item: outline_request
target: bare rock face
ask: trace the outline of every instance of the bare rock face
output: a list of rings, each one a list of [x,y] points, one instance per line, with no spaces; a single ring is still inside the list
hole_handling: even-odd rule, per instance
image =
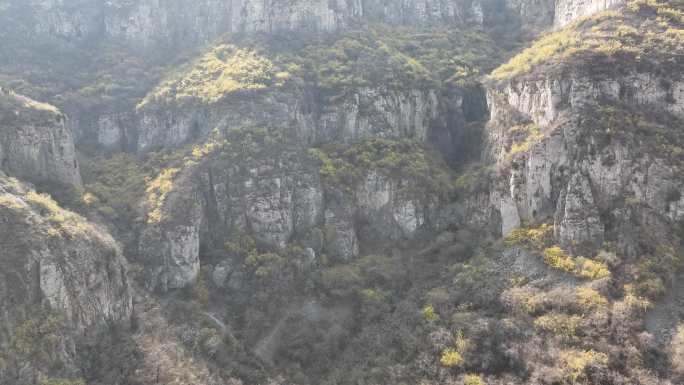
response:
[[[491,195],[491,206],[500,212],[503,234],[524,222],[554,220],[558,242],[570,250],[583,245],[596,250],[603,241],[606,226],[601,215],[608,215],[616,221],[625,214],[618,210],[622,203],[637,204],[642,215],[658,217],[674,221],[681,220],[680,208],[681,195],[672,192],[681,190],[678,163],[664,151],[668,143],[647,147],[639,136],[647,126],[658,127],[666,132],[681,123],[682,116],[681,79],[667,78],[647,73],[633,73],[618,77],[601,79],[575,78],[552,78],[541,80],[518,80],[490,88],[488,97],[492,117],[487,130],[487,157],[498,164],[500,171],[497,179],[499,186]],[[624,117],[650,110],[654,113],[640,113],[630,120]]]
[[[145,256],[143,263],[146,268],[146,285],[150,290],[158,289],[164,291],[181,288],[194,281],[199,273],[200,269],[199,253],[200,243],[200,228],[202,217],[201,207],[197,197],[197,191],[191,181],[194,176],[189,172],[179,176],[177,182],[172,190],[165,186],[163,191],[149,191],[147,224],[140,237],[140,253]],[[163,184],[172,183],[170,179],[176,176],[177,170],[172,170],[159,182]]]
[[[489,0],[431,0],[418,2],[401,0],[386,1],[378,0],[297,0],[284,2],[277,0],[200,0],[190,3],[179,0],[115,0],[111,1],[91,0],[85,2],[73,0],[36,0],[26,1],[12,0],[10,10],[29,17],[27,21],[37,36],[50,36],[74,42],[85,42],[103,38],[124,41],[141,46],[186,46],[210,41],[225,33],[263,32],[280,33],[287,31],[297,31],[328,32],[342,29],[360,20],[409,25],[452,24],[485,24],[492,18],[492,14],[501,13],[500,3]],[[518,12],[525,21],[539,23],[539,12],[543,13],[543,20],[549,24],[553,21],[544,10],[549,9],[550,0],[536,0],[530,3],[526,1],[520,2],[510,1],[510,12]]]
[[[212,277],[218,285],[239,289],[241,277],[248,275],[241,263],[236,265],[232,259],[241,258],[225,248],[226,243],[239,244],[245,237],[254,240],[259,249],[285,253],[291,245],[300,246],[302,265],[312,265],[321,254],[339,261],[350,261],[358,257],[364,244],[370,248],[383,242],[410,239],[430,224],[430,217],[441,211],[427,204],[439,201],[436,195],[408,193],[422,187],[416,180],[400,175],[392,176],[377,169],[358,169],[359,176],[343,183],[322,176],[321,160],[309,152],[306,146],[287,136],[287,131],[282,129],[243,128],[226,134],[225,140],[216,138],[198,148],[173,171],[163,173],[167,178],[152,185],[165,186],[163,194],[155,188],[149,190],[148,222],[142,231],[139,254],[145,256],[146,280],[148,287],[164,291],[188,286],[197,279],[201,258],[208,258],[216,268]]]
[[[418,228],[424,224],[426,215],[422,210],[421,204],[401,195],[399,186],[408,184],[410,181],[392,180],[372,170],[356,190],[359,211],[365,216],[360,220],[368,225],[359,232],[368,240],[377,239],[387,240],[385,239],[396,240],[404,238],[410,238]]]
[[[81,186],[81,179],[71,132],[67,125],[66,117],[53,106],[37,102],[25,97],[0,89],[0,169],[11,175],[34,182],[49,182],[73,186]]]
[[[321,104],[322,111],[311,107],[319,105],[320,101],[312,100],[297,90],[276,90],[241,100],[237,97],[229,97],[224,102],[206,106],[152,105],[139,109],[137,120],[134,124],[138,131],[138,151],[144,152],[156,149],[177,147],[195,138],[207,135],[211,130],[239,128],[246,125],[279,123],[288,125],[299,140],[307,145],[334,142],[349,143],[372,137],[395,138],[414,138],[426,142],[430,133],[430,124],[439,117],[441,107],[435,90],[423,91],[414,89],[404,90],[392,90],[372,88],[361,88],[342,100],[331,104]],[[123,138],[125,127],[122,123],[116,136]],[[109,126],[104,126],[101,131],[110,132]],[[103,139],[109,144],[109,135],[103,135]]]
[[[322,218],[323,194],[315,165],[303,163],[302,149],[295,152],[277,142],[257,145],[245,139],[234,138],[236,146],[196,160],[192,164],[180,170],[169,180],[171,190],[159,200],[156,207],[149,207],[148,223],[143,232],[140,245],[141,252],[146,256],[147,286],[165,291],[184,287],[195,281],[200,269],[200,243],[209,251],[223,249],[225,242],[244,235],[250,235],[262,246],[274,249],[284,249],[294,237],[303,236],[312,228],[320,225]],[[240,153],[236,151],[244,145],[259,153]]]
[[[555,0],[506,0],[505,3],[507,8],[513,11],[513,13],[519,15],[522,23],[524,25],[532,27],[545,27],[553,23],[554,15],[554,6],[556,2]]]
[[[0,225],[3,230],[0,234],[0,315],[4,321],[0,331],[0,346],[7,347],[7,342],[23,328],[36,322],[52,322],[45,329],[59,346],[49,357],[63,363],[65,374],[75,369],[72,362],[74,337],[112,323],[128,322],[132,311],[132,295],[127,272],[127,264],[114,240],[103,230],[87,222],[84,218],[59,208],[54,201],[29,189],[15,179],[7,177],[0,172]],[[48,363],[35,361],[10,346],[3,357],[21,361],[21,367],[0,367],[0,383],[31,383],[37,375],[48,370]],[[6,376],[19,376],[20,382],[11,382]]]
[[[561,193],[556,216],[557,230],[557,237],[564,248],[568,250],[581,249],[586,245],[590,249],[596,249],[602,245],[604,234],[604,229],[600,219],[598,209],[594,201],[591,187],[587,178],[579,173],[575,173],[571,178],[566,191]]]
[[[324,232],[325,230],[324,250],[334,258],[341,261],[349,261],[354,259],[359,254],[359,241],[354,223],[354,201],[350,196],[342,191],[335,189],[330,189],[326,195],[326,202]]]
[[[648,73],[633,73],[624,76],[595,79],[587,77],[548,78],[536,80],[513,81],[496,90],[489,90],[488,99],[493,120],[504,121],[521,117],[531,120],[541,128],[548,127],[559,118],[560,113],[568,109],[577,109],[589,104],[604,100],[625,102],[637,106],[658,106],[675,115],[684,116],[684,82],[677,80],[673,81],[664,77]]]
[[[555,6],[555,16],[554,25],[558,27],[562,27],[581,17],[591,15],[618,5],[624,3],[624,0],[557,0]]]

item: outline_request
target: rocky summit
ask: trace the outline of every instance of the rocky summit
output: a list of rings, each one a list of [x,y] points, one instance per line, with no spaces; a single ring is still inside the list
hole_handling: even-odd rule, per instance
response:
[[[0,0],[0,385],[679,385],[684,380],[684,1],[675,0]]]

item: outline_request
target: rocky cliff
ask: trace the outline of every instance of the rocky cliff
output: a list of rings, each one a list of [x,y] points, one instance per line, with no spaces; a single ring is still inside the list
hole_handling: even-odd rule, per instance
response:
[[[593,14],[624,3],[624,0],[557,0],[555,6],[554,21],[554,25],[561,27],[567,25],[573,21],[584,16],[588,16]]]
[[[0,33],[12,43],[0,48],[32,63],[16,80],[17,64],[0,60],[0,79],[67,105],[83,156],[83,187],[68,204],[109,229],[125,252],[104,230],[12,178],[0,178],[0,258],[0,316],[0,382],[48,384],[114,383],[305,384],[678,384],[677,305],[684,233],[684,102],[682,8],[679,2],[534,0],[350,1],[20,1],[0,0]],[[0,110],[2,170],[28,180],[63,179],[61,166],[75,157],[68,125],[55,108],[5,93],[6,108]],[[43,75],[42,59],[27,40],[84,58],[83,74],[64,82]],[[501,66],[512,47],[547,27],[551,28]],[[189,57],[161,55],[146,63],[139,53],[154,54],[176,47]],[[133,281],[140,283],[134,312],[131,297]],[[130,320],[136,328],[104,327]],[[76,163],[70,185],[80,186]]]
[[[14,12],[33,22],[31,32],[40,35],[52,36],[71,41],[90,41],[94,39],[109,38],[127,41],[140,46],[159,45],[188,45],[210,41],[225,33],[248,32],[278,32],[300,30],[327,32],[343,29],[360,20],[412,25],[449,24],[488,24],[496,20],[501,11],[496,8],[507,5],[503,2],[460,0],[412,2],[398,0],[389,2],[373,0],[354,1],[300,0],[290,2],[245,0],[224,2],[202,0],[188,4],[181,1],[136,0],[98,1],[81,2],[67,1],[7,1],[3,9],[7,13]],[[529,3],[510,2],[511,11],[519,12],[527,22],[543,24],[552,22],[552,1]]]
[[[489,190],[480,190],[481,196],[469,198],[471,209],[496,212],[506,242],[502,258],[506,271],[517,271],[526,283],[504,290],[501,298],[508,309],[517,309],[534,318],[535,334],[561,336],[557,325],[578,322],[576,338],[593,334],[587,320],[601,324],[599,312],[610,315],[615,322],[601,326],[613,330],[605,342],[643,351],[666,345],[676,332],[676,316],[664,316],[664,306],[657,303],[681,297],[676,282],[681,265],[682,181],[682,119],[681,36],[681,8],[662,3],[634,2],[618,10],[599,13],[546,37],[492,73],[488,83],[488,101],[491,117],[486,129],[484,158],[492,184]],[[595,299],[607,295],[604,310],[582,310],[578,317],[569,304],[562,304],[554,294],[535,294],[542,286],[547,293],[592,290]],[[637,375],[641,370],[636,367],[619,374],[613,373],[609,382]],[[528,381],[543,383],[542,377],[554,370],[536,368]],[[607,278],[622,294],[612,298],[604,286]],[[563,337],[552,344],[567,352],[568,346]],[[666,375],[657,375],[647,381],[669,383]],[[636,330],[643,333],[641,341],[630,337]],[[647,328],[646,318],[663,327]],[[542,284],[539,269],[546,270]],[[606,34],[620,28],[624,33]],[[595,68],[602,63],[608,67]]]
[[[68,126],[66,117],[56,107],[46,104],[37,102],[25,97],[0,89],[0,169],[11,175],[35,182],[49,182],[71,186],[81,186],[81,179],[75,149],[71,132]]]
[[[0,377],[4,383],[29,383],[45,376],[65,377],[79,376],[80,363],[75,350],[75,342],[78,337],[113,324],[129,322],[132,310],[132,295],[126,262],[114,240],[103,230],[87,222],[84,218],[62,209],[48,196],[37,193],[16,180],[0,173],[0,220],[3,230],[0,236],[0,258],[2,281],[0,285],[0,313],[4,323],[0,331],[1,362]]]
[[[507,168],[505,195],[516,203],[517,210],[508,210],[502,216],[504,229],[511,230],[511,223],[529,222],[556,215],[556,228],[562,233],[564,210],[568,209],[565,195],[576,201],[577,208],[585,207],[589,211],[578,216],[596,222],[596,204],[605,210],[616,201],[629,195],[672,220],[679,220],[681,199],[666,198],[669,192],[681,189],[677,182],[679,133],[676,128],[681,122],[684,102],[682,91],[684,85],[678,73],[663,71],[663,66],[679,66],[677,38],[664,35],[661,42],[645,38],[638,43],[622,41],[624,51],[602,52],[599,45],[617,43],[609,38],[595,46],[583,46],[583,58],[564,57],[563,65],[540,72],[538,68],[530,73],[518,73],[490,88],[488,94],[491,118],[487,134],[487,157]],[[664,63],[649,71],[637,60],[627,65],[621,65],[600,76],[586,67],[629,50],[632,56],[641,51],[650,51],[648,60]],[[595,33],[620,21],[625,29],[629,28],[629,16],[607,16],[585,34]],[[644,142],[639,135],[648,135],[647,126],[662,134],[662,139],[651,139],[650,151],[644,151]],[[586,233],[586,240],[600,236],[599,227]],[[651,115],[640,112],[644,110],[655,111]],[[672,47],[674,51],[663,50],[659,47]],[[641,36],[648,36],[647,31],[640,31]],[[527,53],[531,53],[540,47],[533,47]]]
[[[232,2],[198,1],[189,6],[181,1],[87,1],[8,1],[0,10],[0,17],[6,19],[3,35],[11,37],[9,46],[1,47],[6,57],[21,57],[36,68],[27,72],[25,68],[13,68],[9,77],[22,79],[11,85],[32,96],[56,104],[69,113],[77,142],[90,146],[94,144],[117,150],[130,150],[149,147],[149,143],[176,144],[196,132],[233,119],[219,119],[220,111],[181,111],[154,113],[152,109],[136,112],[133,107],[167,68],[162,67],[178,57],[169,52],[168,47],[195,47],[211,43],[226,34],[233,34],[226,40],[232,44],[242,36],[258,33],[290,31],[314,40],[336,33],[355,30],[361,25],[379,23],[416,28],[466,26],[479,28],[509,45],[514,44],[522,28],[537,32],[562,16],[562,24],[575,18],[593,13],[603,8],[593,3],[541,1],[462,0],[417,2],[368,0],[355,2],[306,0],[283,2],[236,1]],[[370,126],[369,118],[354,113],[355,108],[363,109],[364,99],[376,94],[393,99],[389,102],[405,110],[399,115],[407,117],[406,108],[418,108],[406,104],[420,92],[434,99],[416,100],[427,109],[435,110],[434,89],[400,89],[402,95],[384,87],[360,87],[354,91],[358,100],[340,101],[330,108],[308,109],[290,108],[283,117],[311,131],[331,131],[333,126]],[[51,63],[34,56],[23,57],[27,46],[39,46],[49,39],[51,49],[59,49],[78,59],[71,61],[66,57]],[[274,113],[285,104],[297,106],[308,105],[319,93],[301,89],[298,93],[272,97]],[[91,68],[77,81],[62,82],[60,76],[68,77],[73,66],[84,64]],[[46,64],[55,74],[48,82],[35,74],[46,70]],[[178,138],[162,138],[154,131],[167,132]],[[249,115],[250,105],[235,106]],[[140,48],[152,52],[140,58]],[[252,106],[255,114],[266,106]],[[16,63],[9,60],[5,67],[12,68]],[[344,115],[349,115],[345,122],[337,122]],[[379,111],[378,116],[394,113]],[[259,105],[270,99],[260,98]]]
[[[256,128],[234,129],[223,139],[216,138],[189,153],[177,168],[166,169],[148,192],[147,225],[141,240],[142,255],[146,255],[150,287],[164,290],[183,287],[193,283],[199,272],[201,255],[220,265],[219,269],[241,274],[239,260],[215,258],[222,253],[225,242],[238,240],[245,236],[252,237],[261,248],[282,251],[293,244],[303,247],[299,257],[309,265],[316,264],[321,255],[340,261],[354,260],[361,250],[368,252],[384,242],[412,238],[418,231],[443,226],[438,205],[449,188],[449,171],[437,157],[422,146],[411,142],[395,140],[368,140],[336,149],[324,147],[307,152],[306,146],[281,129]]]

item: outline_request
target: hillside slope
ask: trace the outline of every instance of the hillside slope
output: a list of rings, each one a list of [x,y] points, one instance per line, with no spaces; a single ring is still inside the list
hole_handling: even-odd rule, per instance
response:
[[[676,384],[683,382],[681,280],[684,269],[684,2],[651,0],[237,1],[0,1],[1,39],[0,84],[60,106],[61,110],[9,92],[0,92],[0,170],[25,182],[0,174],[0,271],[0,309],[6,322],[0,332],[0,382],[11,384],[252,384],[256,385],[461,384],[471,385]],[[77,61],[84,70],[71,73]]]

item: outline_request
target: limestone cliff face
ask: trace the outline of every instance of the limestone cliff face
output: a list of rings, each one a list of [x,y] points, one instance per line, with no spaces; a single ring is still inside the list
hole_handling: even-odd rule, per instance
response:
[[[555,11],[554,25],[558,27],[562,27],[581,17],[590,15],[610,8],[626,2],[623,0],[556,0]]]
[[[439,102],[436,89],[424,91],[415,89],[406,90],[371,88],[361,88],[332,103],[314,100],[308,91],[274,91],[256,95],[230,97],[217,104],[206,106],[150,105],[139,110],[134,125],[138,131],[137,151],[144,152],[160,148],[174,148],[207,134],[216,129],[222,130],[257,124],[271,125],[275,123],[288,126],[300,142],[307,144],[315,144],[335,142],[348,143],[371,137],[394,138],[414,138],[425,142],[432,133],[432,125],[442,117],[445,106]],[[127,126],[125,121],[113,124],[108,120],[100,126],[101,139],[123,138]],[[107,139],[107,143],[115,143]]]
[[[157,45],[185,45],[209,41],[227,32],[279,32],[297,30],[317,31],[321,32],[339,30],[359,20],[378,21],[396,24],[422,25],[443,23],[454,24],[472,23],[485,25],[493,15],[502,11],[500,2],[488,0],[432,0],[419,2],[400,0],[387,1],[373,0],[300,0],[283,2],[278,0],[237,0],[233,1],[201,0],[190,3],[178,0],[165,1],[155,0],[123,0],[107,1],[91,0],[87,2],[68,0],[34,0],[27,2],[14,0],[12,4],[13,10],[23,15],[29,15],[35,33],[75,41],[86,41],[105,37],[131,42],[142,46]],[[536,1],[530,4],[510,1],[511,10],[520,12],[525,19],[535,23],[539,22],[538,9],[549,9],[550,0]],[[546,12],[545,20],[551,21]]]
[[[303,249],[301,257],[308,264],[314,263],[322,254],[339,261],[350,261],[357,257],[364,246],[370,248],[383,242],[410,239],[419,231],[431,225],[430,216],[436,217],[439,210],[430,210],[439,199],[429,194],[418,195],[405,192],[412,187],[420,188],[415,180],[390,176],[377,170],[360,170],[362,178],[344,183],[329,181],[321,176],[321,167],[318,161],[307,153],[307,146],[283,135],[284,130],[266,132],[243,129],[228,135],[227,143],[213,147],[199,157],[185,159],[184,164],[170,180],[170,191],[162,197],[156,212],[152,206],[148,211],[148,224],[143,230],[140,249],[145,258],[149,286],[163,291],[187,286],[194,281],[198,273],[202,254],[216,264],[215,279],[234,288],[240,285],[242,262],[234,261],[225,255],[224,246],[227,241],[234,242],[244,235],[253,238],[262,250],[284,250],[291,245],[299,245]]]
[[[372,0],[300,0],[284,2],[276,0],[237,0],[233,1],[203,0],[194,1],[190,4],[179,0],[164,1],[156,0],[124,0],[106,1],[91,0],[88,5],[71,0],[33,0],[22,4],[15,2],[16,9],[33,14],[34,32],[40,35],[49,35],[72,41],[85,41],[103,37],[135,43],[141,46],[178,44],[187,45],[210,41],[225,33],[252,32],[278,32],[298,30],[328,32],[342,29],[360,20],[409,25],[452,24],[474,24],[492,26],[501,14],[506,12],[528,26],[563,26],[580,17],[587,16],[624,2],[624,0],[508,0],[504,1],[484,0],[439,0],[417,1],[395,0],[390,1]]]
[[[44,322],[46,316],[38,314],[41,308],[49,309],[59,323],[46,328],[55,328],[54,335],[45,335],[46,340],[38,343],[47,343],[48,339],[55,338],[60,347],[48,355],[64,365],[62,374],[68,374],[75,369],[73,347],[75,336],[112,323],[128,321],[132,310],[132,294],[128,279],[127,264],[114,240],[104,231],[89,223],[83,218],[60,208],[46,196],[38,195],[16,180],[0,173],[0,223],[3,230],[0,235],[0,309],[3,325],[0,329],[0,346],[4,348],[5,359],[17,359],[21,366],[0,368],[0,379],[4,383],[31,383],[39,373],[48,374],[48,362],[34,362],[35,357],[24,357],[22,351],[15,351],[8,343],[19,329],[34,322]]]
[[[531,120],[542,128],[546,128],[552,125],[563,111],[570,109],[579,109],[586,105],[604,100],[625,102],[635,106],[659,106],[671,113],[680,116],[684,115],[684,81],[677,79],[672,80],[661,75],[646,73],[633,73],[616,77],[610,76],[595,78],[579,76],[548,78],[537,80],[511,82],[489,96],[492,120],[502,122],[513,117],[502,110],[508,109]],[[503,103],[498,102],[497,95],[503,97]]]
[[[81,180],[72,135],[66,121],[66,117],[54,107],[46,104],[36,102],[25,97],[0,89],[0,169],[11,175],[35,182],[50,182],[75,186],[80,186]]]
[[[604,79],[574,78],[549,78],[541,80],[518,80],[490,88],[488,98],[491,110],[491,119],[487,132],[488,157],[500,165],[499,186],[492,199],[502,217],[502,232],[506,233],[524,221],[536,221],[553,218],[558,240],[567,248],[579,245],[601,246],[607,216],[621,216],[614,211],[627,200],[642,205],[642,209],[663,220],[681,220],[682,198],[671,193],[682,188],[678,161],[669,156],[663,147],[645,147],[638,131],[651,124],[669,132],[681,122],[684,102],[681,79],[658,76],[647,73],[633,73],[624,76]],[[645,110],[658,111],[629,120],[623,117]],[[669,116],[666,123],[656,123],[659,119]]]

